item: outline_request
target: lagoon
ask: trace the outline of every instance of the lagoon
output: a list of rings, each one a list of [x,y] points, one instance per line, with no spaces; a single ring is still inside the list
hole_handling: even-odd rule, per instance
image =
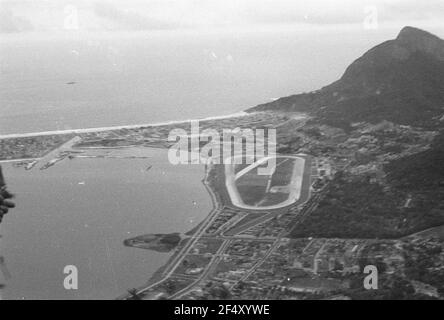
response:
[[[9,188],[16,196],[17,208],[5,217],[0,231],[2,235],[0,252],[5,258],[8,269],[12,277],[7,281],[3,299],[113,299],[131,288],[144,284],[157,269],[166,263],[172,253],[160,253],[141,249],[124,247],[123,243],[125,239],[148,233],[186,232],[197,225],[211,210],[211,200],[201,180],[204,176],[204,167],[200,165],[185,165],[173,166],[168,161],[166,149],[130,148],[109,151],[111,155],[148,156],[148,159],[90,158],[65,160],[45,170],[39,170],[43,163],[39,164],[30,171],[15,167],[10,163],[2,164]],[[63,270],[66,265],[75,265],[79,272],[79,290],[65,290],[63,286]],[[152,164],[150,171],[145,169]]]

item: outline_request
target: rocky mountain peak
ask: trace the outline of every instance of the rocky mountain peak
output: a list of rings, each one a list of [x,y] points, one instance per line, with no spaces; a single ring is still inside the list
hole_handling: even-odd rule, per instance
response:
[[[317,91],[282,98],[270,103],[260,105],[249,110],[274,110],[307,112],[326,122],[332,123],[377,122],[384,120],[407,125],[429,126],[436,125],[438,120],[443,117],[444,103],[444,40],[430,33],[417,28],[405,27],[400,32],[396,39],[386,41],[372,48],[350,65],[339,80]]]
[[[408,26],[402,29],[398,35],[395,41],[396,45],[402,46],[412,52],[421,51],[432,55],[436,58],[444,61],[444,41],[438,37],[430,33],[420,29]]]

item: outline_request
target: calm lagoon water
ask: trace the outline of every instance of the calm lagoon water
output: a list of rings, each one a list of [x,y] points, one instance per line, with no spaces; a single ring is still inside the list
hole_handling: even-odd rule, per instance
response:
[[[28,172],[21,168],[15,168],[10,164],[2,164],[9,187],[16,195],[17,208],[6,217],[1,227],[1,253],[5,258],[11,277],[2,298],[13,299],[109,299],[115,298],[130,288],[144,284],[154,272],[168,260],[170,253],[158,253],[141,249],[124,247],[122,241],[126,238],[148,233],[185,232],[198,224],[211,210],[211,200],[201,181],[204,175],[204,169],[202,165],[173,166],[168,163],[166,150],[156,149],[123,149],[113,154],[149,155],[150,159],[67,159],[46,170],[39,170],[41,163]],[[75,265],[79,272],[79,289],[67,291],[63,286],[63,268],[67,265]],[[146,171],[147,165],[153,165],[152,170]]]

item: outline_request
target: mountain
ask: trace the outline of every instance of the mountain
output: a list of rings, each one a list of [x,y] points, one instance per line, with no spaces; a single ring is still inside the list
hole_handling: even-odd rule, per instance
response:
[[[373,48],[351,64],[339,80],[317,91],[285,97],[272,102],[251,108],[247,112],[260,111],[293,111],[308,112],[323,121],[335,125],[341,126],[360,121],[377,122],[384,120],[407,125],[430,125],[438,122],[444,112],[444,40],[428,32],[412,27],[404,27],[396,39],[387,41]]]

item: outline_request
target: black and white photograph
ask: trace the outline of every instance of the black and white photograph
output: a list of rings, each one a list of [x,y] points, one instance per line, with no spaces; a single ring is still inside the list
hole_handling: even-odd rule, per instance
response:
[[[277,316],[275,302],[294,308],[308,300],[444,300],[444,1],[433,0],[0,0],[0,301],[0,312],[4,301],[29,300],[47,301],[86,300],[146,300],[147,306],[165,300],[164,308],[157,309],[164,319],[184,319]]]

